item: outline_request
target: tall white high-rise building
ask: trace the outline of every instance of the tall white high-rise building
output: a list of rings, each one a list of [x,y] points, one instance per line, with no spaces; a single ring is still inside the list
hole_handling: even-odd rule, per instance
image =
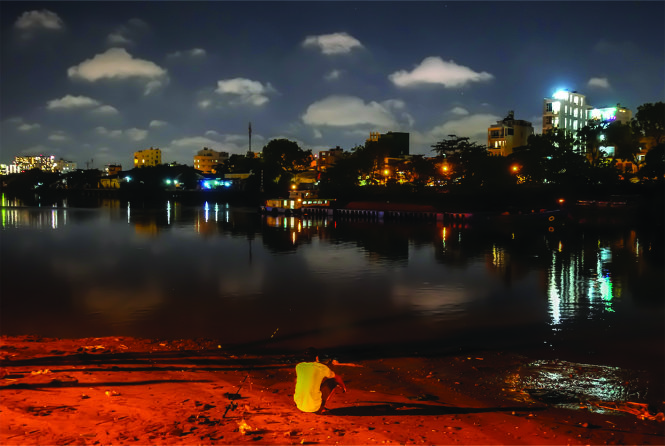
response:
[[[557,127],[573,134],[583,127],[588,124],[590,106],[587,105],[585,96],[576,91],[560,90],[553,94],[553,97],[544,99],[543,110],[543,133],[553,128]]]

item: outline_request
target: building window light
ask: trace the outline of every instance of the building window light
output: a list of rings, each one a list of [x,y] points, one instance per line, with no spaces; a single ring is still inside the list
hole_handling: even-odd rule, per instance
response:
[[[562,104],[558,101],[552,103],[552,111],[555,113],[559,113],[561,105]]]

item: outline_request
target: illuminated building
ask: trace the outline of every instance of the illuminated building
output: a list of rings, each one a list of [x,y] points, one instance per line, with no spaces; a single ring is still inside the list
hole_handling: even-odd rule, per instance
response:
[[[50,156],[38,155],[37,156],[31,155],[25,156],[16,156],[13,163],[16,167],[16,172],[23,172],[31,170],[36,168],[45,171],[54,171],[55,161],[54,162],[55,156],[51,155]]]
[[[134,153],[134,167],[138,167],[155,166],[162,164],[161,154],[161,150],[158,148],[152,148],[135,152]]]
[[[507,117],[488,128],[488,151],[493,155],[506,156],[512,153],[515,147],[525,146],[529,137],[535,132],[531,123],[527,121],[514,119],[514,112],[510,111]]]
[[[117,164],[110,164],[105,167],[105,171],[108,176],[111,176],[116,175],[122,171],[122,166]]]
[[[343,153],[343,149],[338,146],[332,149],[319,152],[318,158],[316,162],[316,166],[318,171],[324,171],[335,164],[337,160],[341,157]]]
[[[620,122],[623,124],[629,124],[632,119],[632,111],[618,104],[614,107],[594,108],[589,111],[588,120],[604,122]]]
[[[586,97],[576,91],[570,92],[566,90],[560,90],[555,92],[552,98],[545,98],[543,106],[543,133],[555,128],[562,129],[570,133],[574,133],[583,127],[588,123],[590,107],[586,104]]]
[[[65,160],[61,158],[61,159],[58,160],[54,162],[54,170],[55,170],[62,173],[66,173],[75,171],[77,168],[77,163]]]
[[[226,152],[220,152],[204,147],[202,150],[198,151],[194,158],[194,168],[205,174],[216,173],[216,166],[229,158],[229,154]]]

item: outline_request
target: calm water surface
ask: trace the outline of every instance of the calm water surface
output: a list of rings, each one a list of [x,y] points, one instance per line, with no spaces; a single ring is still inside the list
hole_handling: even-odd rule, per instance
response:
[[[253,209],[231,208],[222,202],[189,207],[169,201],[155,210],[110,199],[97,208],[70,208],[64,202],[52,207],[26,207],[5,198],[1,210],[1,239],[2,333],[63,337],[128,336],[167,338],[213,337],[224,344],[274,348],[393,346],[417,349],[427,346],[453,351],[460,348],[534,348],[579,358],[601,356],[608,362],[638,363],[653,362],[662,365],[664,330],[663,292],[664,288],[662,234],[616,225],[582,226],[569,222],[564,225],[527,227],[504,224],[481,227],[433,223],[379,223],[321,218],[262,217]]]

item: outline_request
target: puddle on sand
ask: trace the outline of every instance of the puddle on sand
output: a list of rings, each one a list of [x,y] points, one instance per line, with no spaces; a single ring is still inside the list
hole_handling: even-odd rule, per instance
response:
[[[614,402],[618,403],[629,402],[648,402],[648,379],[643,372],[627,370],[617,367],[584,364],[561,361],[542,360],[527,364],[511,372],[505,376],[505,383],[513,392],[517,399],[522,401],[535,400],[559,407],[571,409],[587,409],[602,413],[617,412],[597,407],[593,402]]]

